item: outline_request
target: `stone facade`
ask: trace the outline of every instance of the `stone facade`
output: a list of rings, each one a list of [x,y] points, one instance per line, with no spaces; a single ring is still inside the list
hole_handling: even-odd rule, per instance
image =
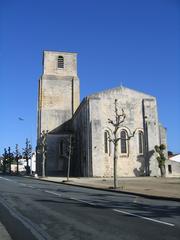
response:
[[[75,159],[79,160],[77,165],[81,168],[80,175],[85,176],[92,176],[111,177],[113,174],[113,144],[109,143],[110,150],[105,154],[105,148],[104,133],[107,132],[112,136],[113,129],[108,122],[108,118],[114,119],[114,102],[116,98],[118,101],[119,109],[123,109],[126,115],[126,118],[119,130],[119,136],[121,131],[125,129],[130,136],[134,130],[136,130],[135,134],[127,143],[127,153],[121,153],[120,148],[121,141],[119,141],[118,152],[118,158],[117,167],[119,176],[143,176],[145,175],[158,176],[159,172],[158,165],[154,154],[154,146],[160,144],[159,125],[157,111],[156,99],[152,96],[137,92],[127,88],[121,87],[119,88],[112,89],[95,94],[85,98],[72,118],[73,128],[76,138],[76,145],[80,146],[81,151],[77,151]],[[144,137],[143,152],[139,153],[138,131],[142,132]]]
[[[162,143],[166,143],[166,134],[164,128],[159,124],[156,99],[155,97],[123,87],[116,88],[93,94],[83,99],[79,106],[79,82],[76,69],[76,54],[57,52],[44,52],[44,70],[43,75],[40,80],[39,94],[38,125],[38,139],[40,139],[40,133],[44,130],[49,130],[47,141],[47,155],[46,170],[47,174],[66,175],[67,169],[67,152],[62,153],[62,143],[66,145],[68,141],[69,136],[73,136],[73,141],[71,161],[71,175],[76,176],[87,176],[111,177],[113,174],[113,143],[106,140],[107,136],[112,137],[113,130],[108,122],[108,118],[114,120],[114,105],[115,99],[117,99],[119,111],[124,110],[126,117],[119,130],[118,135],[120,136],[123,131],[128,137],[135,131],[134,135],[131,139],[124,142],[119,141],[118,150],[117,172],[119,176],[143,176],[148,175],[155,176],[159,176],[159,170],[156,158],[154,154],[154,146]],[[61,69],[57,69],[57,60],[58,56],[63,56],[65,66]],[[39,157],[39,170],[41,165],[41,157]],[[125,151],[122,149],[125,144]]]

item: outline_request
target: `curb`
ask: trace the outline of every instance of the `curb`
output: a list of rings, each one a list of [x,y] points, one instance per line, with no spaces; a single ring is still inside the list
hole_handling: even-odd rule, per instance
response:
[[[83,185],[68,183],[70,182],[58,182],[50,180],[48,180],[40,178],[36,178],[27,176],[23,176],[23,177],[28,178],[35,180],[45,181],[48,182],[64,185],[68,185],[78,187],[91,189],[105,191],[115,193],[125,194],[129,195],[138,196],[150,199],[161,200],[173,201],[180,202],[180,198],[170,197],[161,196],[149,195],[141,193],[131,192],[119,190],[108,189],[92,186]]]

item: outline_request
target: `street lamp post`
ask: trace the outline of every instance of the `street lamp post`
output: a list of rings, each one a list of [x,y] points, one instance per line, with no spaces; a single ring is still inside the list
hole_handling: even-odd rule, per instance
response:
[[[32,175],[32,148],[33,146],[32,135],[31,133],[30,140],[30,142],[27,137],[26,139],[26,148],[24,150],[28,151],[25,153],[26,163],[26,174],[27,172],[29,176],[29,174]],[[18,117],[18,120],[22,122],[26,121],[25,120],[24,118],[20,117]],[[29,159],[30,161],[30,167],[29,164]]]

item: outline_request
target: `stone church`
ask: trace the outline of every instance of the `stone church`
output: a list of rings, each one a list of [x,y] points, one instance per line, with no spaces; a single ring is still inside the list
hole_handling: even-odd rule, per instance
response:
[[[123,110],[126,116],[118,131],[118,135],[120,139],[118,143],[118,149],[117,172],[118,176],[159,176],[160,174],[156,158],[154,154],[154,146],[162,143],[166,145],[166,130],[159,122],[158,117],[156,97],[124,87],[118,87],[93,94],[85,97],[80,104],[80,92],[79,79],[77,73],[77,54],[68,52],[44,51],[43,58],[43,73],[39,81],[38,104],[38,120],[37,149],[40,149],[41,143],[41,134],[43,130],[48,132],[46,140],[46,162],[45,167],[46,175],[52,175],[67,176],[68,158],[70,165],[70,176],[98,177],[109,177],[113,176],[113,164],[114,146],[112,141],[109,141],[113,133],[113,129],[107,120],[115,118],[114,106],[116,98],[118,105],[119,111]],[[40,176],[42,172],[42,156],[41,151],[37,151],[37,171]],[[127,138],[132,135],[134,131],[133,137]]]

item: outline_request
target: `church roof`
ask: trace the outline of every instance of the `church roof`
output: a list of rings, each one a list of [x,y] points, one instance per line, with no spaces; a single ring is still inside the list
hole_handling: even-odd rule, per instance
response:
[[[91,99],[100,99],[102,97],[108,98],[110,99],[115,98],[119,98],[121,94],[126,96],[127,95],[134,97],[136,97],[136,96],[141,98],[144,99],[148,98],[155,99],[155,97],[151,95],[128,88],[120,86],[120,87],[113,88],[101,91],[87,96],[83,98],[80,104],[72,117],[73,119],[76,116],[84,105],[87,104],[88,100]]]
[[[132,89],[122,86],[118,87],[117,87],[105,90],[92,94],[86,97],[90,98],[99,97],[106,95],[110,96],[112,94],[126,93],[129,94],[127,93],[134,95],[138,95],[143,98],[156,98],[153,96],[148,94]]]

